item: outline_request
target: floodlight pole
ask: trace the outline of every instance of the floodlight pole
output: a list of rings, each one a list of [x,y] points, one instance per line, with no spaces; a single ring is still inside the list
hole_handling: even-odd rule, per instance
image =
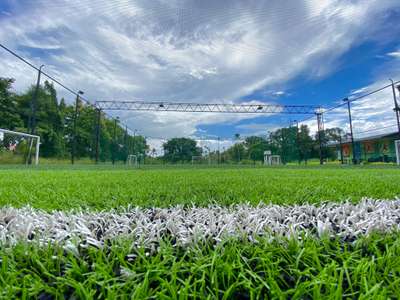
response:
[[[299,124],[298,120],[295,120],[292,122],[296,124],[296,142],[298,150],[298,163],[300,166],[301,162],[301,152],[299,140]]]
[[[398,129],[398,133],[400,139],[400,109],[397,100],[396,94],[395,87],[394,83],[392,79],[388,79],[391,81],[393,95],[394,105],[394,110],[396,114],[397,123]],[[400,85],[396,87],[399,89],[399,93],[400,91]]]
[[[220,138],[218,135],[218,155],[217,160],[218,158],[217,163],[219,166],[220,162]]]
[[[353,156],[352,160],[353,164],[356,164],[357,162],[355,155],[355,145],[353,132],[352,119],[351,111],[350,102],[349,98],[342,99],[344,100],[342,101],[347,102],[348,111],[349,123],[351,139],[352,149],[352,156]]]
[[[98,164],[99,160],[99,152],[100,136],[101,118],[101,109],[97,108],[96,110],[97,114],[96,131],[96,142],[95,159],[95,163]]]
[[[125,128],[124,143],[124,145],[127,157],[128,157],[129,153],[128,144],[128,128],[126,124]]]
[[[316,111],[318,130],[319,149],[320,166],[321,165],[323,165],[323,155],[322,138],[322,133],[324,129],[323,122],[323,113],[321,109],[319,109]]]
[[[136,148],[135,150],[136,146],[135,148],[136,144],[135,139],[137,130],[135,129],[134,128],[133,137],[133,147],[132,151],[134,155],[136,155],[135,152]]]
[[[112,158],[112,163],[114,166],[115,162],[115,152],[117,144],[116,143],[116,133],[117,123],[119,118],[118,117],[114,119],[114,124],[113,141]]]
[[[78,91],[76,95],[75,108],[74,118],[73,123],[73,136],[71,156],[71,163],[74,164],[75,162],[77,137],[77,122],[79,106],[79,97],[85,93],[81,91]]]
[[[340,151],[341,160],[341,164],[344,164],[343,152],[342,137],[341,133],[339,133],[339,137]]]
[[[31,110],[30,121],[29,119],[30,132],[31,134],[35,134],[36,124],[36,119],[37,99],[40,86],[41,77],[42,69],[44,66],[45,65],[41,65],[38,70],[37,82],[36,85],[35,90],[32,97],[30,105]]]

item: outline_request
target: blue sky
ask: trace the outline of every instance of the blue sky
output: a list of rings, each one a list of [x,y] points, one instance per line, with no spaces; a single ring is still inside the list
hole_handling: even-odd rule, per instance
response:
[[[0,41],[38,65],[45,64],[45,70],[76,90],[83,90],[89,100],[155,100],[238,103],[319,104],[327,107],[359,90],[366,91],[388,84],[388,78],[400,80],[400,2],[396,0],[344,0],[254,1],[163,1],[121,0],[117,1],[61,0],[40,0],[32,1],[2,0],[0,4]],[[156,148],[163,141],[154,137],[193,136],[214,147],[217,135],[223,139],[223,146],[229,146],[234,133],[264,135],[269,130],[288,125],[292,119],[302,120],[304,116],[265,115],[233,115],[122,112],[118,114],[129,126],[150,137]],[[394,124],[391,93],[389,89],[353,105],[356,129],[359,133]],[[35,81],[35,73],[18,62],[4,51],[0,51],[0,76],[16,78],[15,90],[22,91]],[[326,126],[347,127],[345,110],[339,109],[326,117]],[[58,88],[58,93],[71,102],[74,97]],[[315,120],[305,122],[315,129]]]

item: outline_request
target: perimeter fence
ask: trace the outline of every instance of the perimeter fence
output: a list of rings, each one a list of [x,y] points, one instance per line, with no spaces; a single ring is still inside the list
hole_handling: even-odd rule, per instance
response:
[[[13,51],[0,44],[1,48],[13,57],[15,61],[7,60],[1,75],[0,86],[2,97],[0,104],[0,128],[18,132],[27,133],[26,137],[9,133],[0,135],[0,163],[31,163],[34,149],[28,135],[36,135],[40,137],[40,158],[53,164],[70,162],[84,164],[102,163],[117,164],[131,163],[132,165],[165,163],[159,157],[162,153],[148,146],[148,140],[158,141],[159,147],[168,139],[142,135],[122,122],[117,115],[101,109],[94,99],[87,98],[83,90],[75,90],[64,84],[63,74],[49,66],[38,67]],[[266,151],[279,155],[284,163],[307,161],[315,157],[322,163],[329,161],[335,161],[359,163],[374,162],[396,162],[396,150],[395,141],[400,139],[399,107],[396,100],[400,98],[400,80],[389,84],[377,84],[355,91],[343,100],[337,101],[333,107],[317,109],[316,114],[304,120],[296,122],[297,129],[293,130],[293,124],[288,128],[282,128],[262,137],[225,140],[215,139],[208,142],[215,148],[196,138],[200,151],[187,154],[184,161],[172,157],[171,161],[176,164],[185,163],[193,165],[251,165],[262,164]],[[307,125],[310,131],[305,138],[302,134],[301,125]],[[23,86],[31,86],[25,92],[15,93]],[[255,110],[264,110],[266,106],[256,105]],[[17,69],[19,77],[12,73]]]
[[[308,118],[299,123],[304,124],[308,126],[315,135],[321,148],[321,161],[336,159],[344,163],[368,163],[377,162],[396,163],[396,148],[398,145],[397,140],[400,140],[400,126],[399,115],[400,111],[398,101],[400,98],[400,81],[390,81],[385,85],[381,82],[359,90],[354,91],[351,95],[337,102],[330,108],[321,109],[314,118]]]

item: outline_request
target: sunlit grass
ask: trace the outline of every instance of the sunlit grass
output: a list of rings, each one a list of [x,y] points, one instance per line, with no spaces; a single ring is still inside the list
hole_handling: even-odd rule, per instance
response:
[[[171,241],[162,240],[155,251],[144,248],[135,248],[132,241],[114,240],[100,249],[93,247],[79,248],[79,253],[65,250],[60,246],[20,243],[10,248],[0,247],[0,298],[11,299],[19,298],[58,299],[70,298],[81,299],[103,298],[118,299],[250,299],[264,298],[285,299],[331,299],[354,298],[375,299],[400,298],[400,239],[398,233],[383,235],[372,235],[351,242],[335,239],[303,237],[301,241],[278,238],[273,239],[261,238],[256,243],[245,240],[227,240],[217,244],[205,241],[182,249]],[[289,167],[279,168],[195,168],[187,167],[162,169],[158,168],[136,170],[106,166],[77,166],[73,168],[58,166],[34,169],[7,167],[0,170],[0,204],[18,207],[28,205],[48,211],[87,208],[93,210],[118,208],[130,205],[165,207],[180,204],[204,206],[214,203],[225,205],[247,202],[254,204],[261,202],[287,205],[297,203],[320,203],[324,201],[358,201],[362,198],[391,199],[400,195],[400,170],[396,168]]]
[[[5,298],[48,297],[66,298],[73,297],[82,299],[99,298],[146,299],[150,298],[173,299],[255,299],[263,297],[282,299],[295,298],[323,299],[356,298],[362,297],[370,299],[375,298],[383,299],[400,297],[400,239],[395,235],[365,237],[352,244],[335,240],[306,238],[302,241],[282,239],[272,241],[261,239],[255,244],[244,241],[232,240],[217,245],[205,244],[186,249],[177,248],[167,241],[160,244],[158,251],[150,253],[145,249],[132,248],[129,241],[116,242],[102,250],[94,248],[81,249],[78,256],[65,251],[57,246],[39,247],[32,245],[21,244],[12,249],[0,250],[2,260],[0,272],[0,295]]]
[[[212,168],[154,169],[136,170],[105,167],[101,169],[94,168],[62,169],[0,169],[0,205],[24,206],[28,204],[34,207],[47,210],[76,208],[107,209],[131,205],[148,207],[153,206],[165,207],[178,204],[205,206],[214,203],[225,205],[247,202],[254,204],[261,202],[278,204],[319,203],[323,201],[342,201],[347,200],[358,201],[363,197],[382,199],[392,199],[400,194],[400,170],[396,168],[254,168]]]

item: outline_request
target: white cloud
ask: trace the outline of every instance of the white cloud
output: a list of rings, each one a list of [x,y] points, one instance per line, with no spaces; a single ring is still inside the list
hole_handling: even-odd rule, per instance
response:
[[[397,0],[365,0],[361,1],[321,0],[293,1],[277,5],[272,2],[214,1],[132,1],[124,0],[105,2],[85,0],[63,0],[51,1],[39,0],[34,3],[14,4],[12,16],[0,19],[0,40],[11,48],[16,49],[36,64],[45,63],[48,71],[73,88],[85,91],[85,95],[91,100],[118,99],[136,99],[211,102],[238,102],[240,98],[266,86],[271,89],[303,73],[317,78],[324,76],[334,68],[336,60],[352,46],[364,42],[370,33],[384,25],[375,17],[399,5]],[[147,135],[170,137],[184,135],[193,135],[199,124],[232,123],[256,117],[255,115],[152,113],[122,113],[123,120]],[[2,51],[1,56],[0,74],[17,78],[16,89],[23,89],[34,82],[36,75]],[[28,51],[25,47],[38,48],[42,53]],[[275,96],[281,96],[283,91],[278,90]],[[71,101],[72,97],[62,93]]]
[[[240,131],[244,131],[244,135],[249,135],[266,136],[268,132],[272,132],[282,127],[282,124],[266,123],[248,123],[246,124],[241,124],[236,126]],[[283,125],[284,126],[288,124]]]
[[[400,58],[400,49],[399,51],[395,51],[393,52],[387,53],[387,57],[388,56],[396,58]]]
[[[360,138],[387,133],[392,133],[397,131],[397,127],[396,116],[393,110],[394,104],[392,88],[390,87],[359,99],[357,98],[377,90],[389,84],[390,82],[382,78],[369,85],[352,92],[351,103],[351,110],[354,138]],[[330,128],[337,127],[341,128],[349,134],[350,130],[347,105],[344,105],[324,114],[324,120],[325,128]],[[310,127],[312,133],[317,132],[317,123],[316,118],[303,122]],[[392,69],[387,75],[394,75],[391,72],[397,73]],[[400,100],[400,95],[396,90],[397,99]]]
[[[275,91],[277,92],[273,92],[272,94],[279,97],[280,96],[282,96],[286,94],[286,92],[282,91]]]

